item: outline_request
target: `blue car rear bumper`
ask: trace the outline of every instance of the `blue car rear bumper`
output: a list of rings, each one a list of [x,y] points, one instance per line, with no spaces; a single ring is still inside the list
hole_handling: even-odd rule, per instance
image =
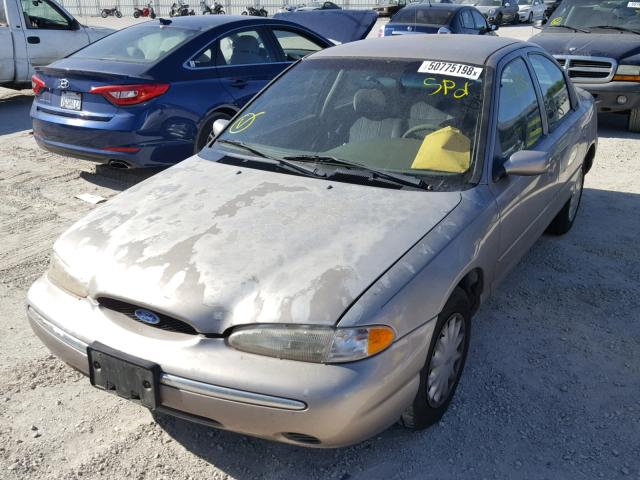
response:
[[[173,121],[170,126],[151,115],[142,118],[136,115],[117,115],[107,121],[73,118],[66,118],[57,114],[48,113],[34,104],[31,111],[35,139],[42,148],[56,153],[107,164],[112,161],[124,162],[132,168],[167,166],[177,163],[193,154],[195,135],[195,125],[188,121]]]

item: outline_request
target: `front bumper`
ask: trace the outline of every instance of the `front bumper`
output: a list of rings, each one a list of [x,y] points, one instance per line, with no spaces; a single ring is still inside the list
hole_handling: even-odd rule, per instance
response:
[[[30,289],[28,297],[28,317],[33,330],[43,342],[55,355],[82,372],[88,373],[87,344],[97,341],[130,355],[157,363],[162,371],[160,382],[160,410],[217,427],[282,442],[319,447],[336,447],[358,443],[389,427],[413,400],[419,386],[419,372],[425,362],[427,350],[435,322],[431,321],[399,340],[383,353],[362,361],[345,364],[326,365],[282,360],[240,352],[227,346],[224,340],[164,331],[138,323],[118,313],[104,309],[89,299],[77,299],[58,288],[42,277]]]
[[[531,13],[530,9],[529,11],[519,11],[518,14],[520,23],[521,22],[528,21],[529,17],[529,16]]]
[[[626,112],[640,107],[640,83],[636,82],[626,82],[614,81],[600,84],[594,83],[587,83],[583,84],[573,81],[574,85],[587,91],[592,94],[595,100],[598,112],[608,112],[617,113]],[[619,104],[617,100],[619,96],[625,96],[628,100],[623,104]]]

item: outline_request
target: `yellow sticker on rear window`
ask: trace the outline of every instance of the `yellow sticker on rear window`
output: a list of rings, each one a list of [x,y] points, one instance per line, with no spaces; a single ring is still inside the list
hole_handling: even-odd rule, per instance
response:
[[[411,166],[412,169],[423,169],[451,173],[464,173],[470,168],[470,161],[471,143],[469,138],[456,128],[448,126],[426,135],[417,153]]]

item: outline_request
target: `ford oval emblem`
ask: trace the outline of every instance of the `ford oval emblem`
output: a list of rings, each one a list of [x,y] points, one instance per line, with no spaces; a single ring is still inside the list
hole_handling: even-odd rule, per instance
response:
[[[68,89],[70,85],[68,80],[63,78],[64,79],[60,79],[58,83],[58,88],[61,89]]]
[[[153,312],[143,309],[136,309],[134,312],[135,317],[139,320],[145,323],[152,325],[157,325],[160,321],[159,316]]]

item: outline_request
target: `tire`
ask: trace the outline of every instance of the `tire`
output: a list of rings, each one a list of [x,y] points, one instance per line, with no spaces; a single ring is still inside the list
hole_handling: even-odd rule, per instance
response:
[[[220,10],[218,13],[222,15],[224,15],[227,13],[223,10]]]
[[[632,132],[636,132],[636,133],[640,132],[640,108],[635,108],[630,111],[628,125],[628,130]]]
[[[140,17],[140,12],[136,10],[133,14],[134,18],[136,18],[136,19]]]
[[[495,23],[496,21],[496,25],[501,26],[502,24],[503,18],[502,14],[499,14],[496,18]]]
[[[174,12],[172,11],[170,11],[169,15],[170,17],[174,17]]]
[[[116,11],[116,16],[117,18],[121,18],[122,17],[122,13],[120,11]]]
[[[471,306],[468,296],[460,287],[456,287],[437,319],[429,347],[426,361],[420,373],[420,379],[419,388],[412,404],[402,415],[400,421],[403,426],[417,430],[426,428],[438,422],[447,410],[454,395],[464,367],[469,345],[471,321]],[[437,378],[436,370],[432,371],[433,361],[437,352],[442,352],[443,344],[447,338],[451,339],[451,321],[454,328],[458,321],[463,337],[453,336],[453,341],[457,340],[458,347],[454,353],[460,356],[453,362],[454,373],[449,378],[445,395],[437,398],[435,385],[430,385],[430,378]],[[449,363],[445,361],[441,368],[447,372]],[[446,354],[441,354],[446,358]]]
[[[194,154],[196,154],[202,150],[213,138],[213,124],[216,120],[221,119],[229,119],[232,117],[226,113],[220,112],[216,112],[206,119],[197,135],[196,140],[194,147]]]
[[[567,233],[572,227],[578,212],[581,201],[584,182],[584,166],[582,166],[578,172],[579,177],[574,183],[572,187],[572,193],[571,197],[552,221],[547,229],[547,232],[554,235],[561,235]]]
[[[242,10],[241,15],[248,15],[247,11],[243,11]]]
[[[102,18],[107,18],[108,14],[105,10],[102,10],[101,15]]]
[[[533,22],[533,12],[530,12],[527,22],[528,24],[532,24]]]

